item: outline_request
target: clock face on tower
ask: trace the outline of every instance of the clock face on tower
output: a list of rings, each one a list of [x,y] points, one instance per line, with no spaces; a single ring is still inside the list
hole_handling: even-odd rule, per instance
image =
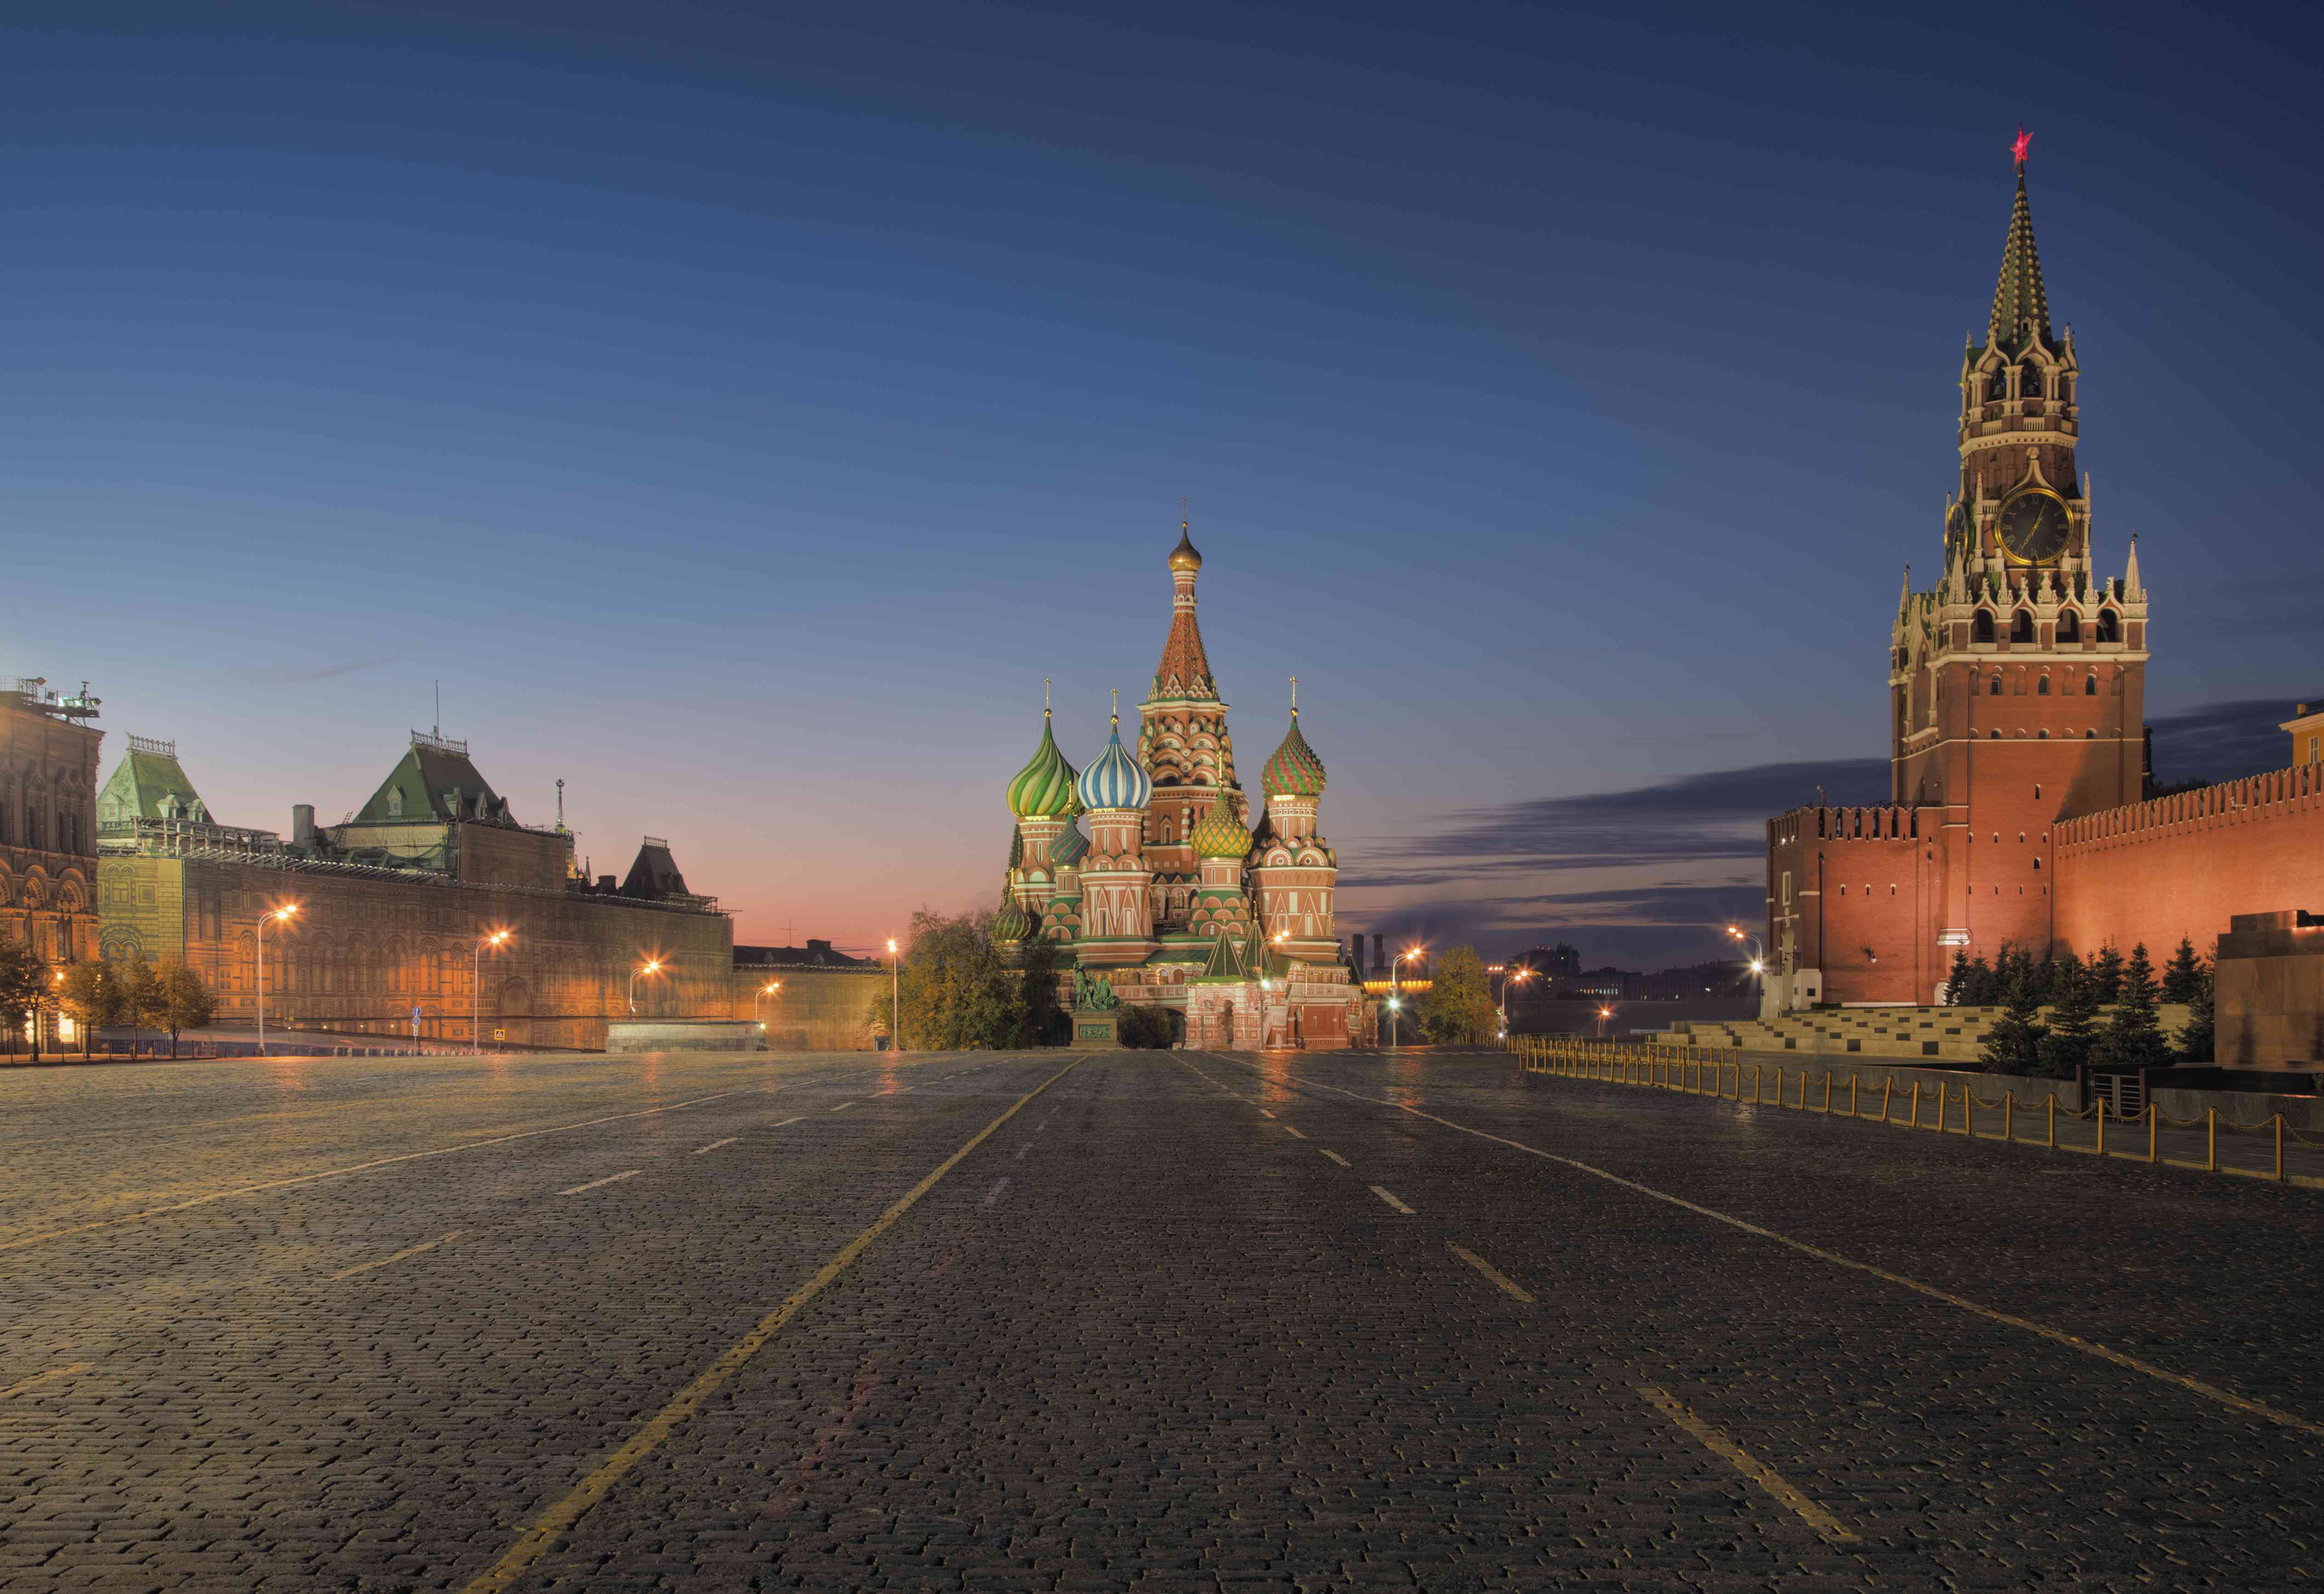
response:
[[[2065,549],[2070,528],[2070,516],[2062,500],[2054,493],[2039,489],[2029,489],[2005,502],[1995,522],[1997,533],[2007,555],[2018,563],[2035,564],[2052,562]]]

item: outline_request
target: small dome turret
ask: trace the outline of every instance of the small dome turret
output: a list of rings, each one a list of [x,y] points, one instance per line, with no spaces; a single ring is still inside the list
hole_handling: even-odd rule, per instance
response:
[[[1068,816],[1074,812],[1075,771],[1065,759],[1054,741],[1050,712],[1045,708],[1043,734],[1033,756],[1009,784],[1006,799],[1011,813],[1019,819]]]
[[[1119,714],[1114,716],[1111,738],[1105,753],[1081,774],[1075,788],[1082,806],[1086,810],[1111,809],[1144,809],[1152,796],[1152,780],[1144,769],[1124,750],[1119,736]]]
[[[1191,542],[1187,523],[1182,521],[1182,538],[1168,557],[1168,567],[1174,572],[1199,572],[1203,563],[1202,556]]]
[[[1205,858],[1241,858],[1249,853],[1252,842],[1251,833],[1239,819],[1231,793],[1222,788],[1209,810],[1197,824],[1189,839],[1197,855]]]
[[[1268,796],[1321,797],[1327,779],[1323,763],[1303,737],[1298,722],[1298,709],[1294,706],[1287,734],[1263,766],[1260,785]]]
[[[1011,892],[997,913],[992,930],[994,941],[1006,944],[1022,941],[1033,933],[1035,926],[1031,917]]]
[[[1088,853],[1091,843],[1069,815],[1067,825],[1050,845],[1049,855],[1051,865],[1057,870],[1076,867]],[[1081,810],[1076,797],[1075,814]]]

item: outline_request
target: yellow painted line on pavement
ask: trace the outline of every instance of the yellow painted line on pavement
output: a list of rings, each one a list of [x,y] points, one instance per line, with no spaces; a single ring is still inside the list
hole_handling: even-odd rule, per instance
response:
[[[134,1212],[0,1241],[0,1253],[46,1241],[185,1211],[230,1198],[300,1185],[386,1166],[475,1150],[548,1135],[660,1114],[751,1092],[726,1092],[659,1107],[371,1160],[337,1168],[243,1185]]]
[[[1077,1057],[1003,1111],[890,1206],[742,1339],[729,1348],[576,1487],[536,1517],[494,1565],[467,1585],[464,1594],[497,1594],[508,1589],[623,1477],[727,1383],[816,1296],[844,1274],[872,1244],[967,1156],[1027,1106],[1084,1060]]]
[[[38,1374],[0,1389],[0,1398],[5,1398],[32,1391],[43,1385],[66,1378],[88,1370],[93,1367],[94,1363],[81,1362]]]
[[[2319,1423],[2031,1319],[1991,1308],[1963,1296],[1871,1264],[1861,1262],[1575,1159],[1536,1148],[1508,1138],[1462,1124],[1406,1104],[1287,1074],[1282,1080],[1402,1110],[1446,1127],[1575,1170],[1845,1269],[1860,1273],[1997,1323],[2009,1326],[2200,1396],[2220,1406],[2314,1437],[2324,1438],[2324,1423]]]
[[[1376,1184],[1369,1187],[1373,1193],[1398,1212],[1406,1215],[1415,1215],[1415,1210],[1381,1186]]]
[[[778,1129],[798,1123],[804,1120],[803,1117],[795,1117],[779,1121],[771,1128]]]
[[[1272,1119],[1276,1115],[1265,1109],[1262,1108],[1259,1110],[1261,1116]]]
[[[1285,1124],[1281,1126],[1285,1132],[1296,1138],[1305,1139],[1306,1138],[1303,1131],[1291,1125]]]
[[[559,1195],[571,1195],[593,1190],[638,1175],[642,1173],[643,1169],[632,1169],[558,1191]]]
[[[827,1110],[832,1112],[845,1110],[856,1104],[853,1101],[839,1104]]]
[[[1447,1242],[1450,1253],[1466,1263],[1502,1291],[1522,1303],[1533,1304],[1535,1297],[1478,1255],[1457,1244]]]
[[[739,1137],[729,1137],[713,1142],[696,1149],[692,1155],[703,1155],[738,1142]]]
[[[466,1231],[456,1230],[446,1234],[398,1251],[385,1258],[353,1267],[327,1276],[328,1281],[338,1281],[374,1269],[386,1267],[456,1239]]]
[[[1673,1423],[1808,1523],[1821,1536],[1832,1543],[1856,1543],[1858,1536],[1848,1530],[1830,1513],[1715,1427],[1704,1422],[1666,1392],[1654,1386],[1639,1386],[1638,1394]]]
[[[1351,1166],[1346,1158],[1335,1151],[1320,1147],[1322,1155],[1332,1160],[1336,1164],[1343,1167],[1347,1167]]]

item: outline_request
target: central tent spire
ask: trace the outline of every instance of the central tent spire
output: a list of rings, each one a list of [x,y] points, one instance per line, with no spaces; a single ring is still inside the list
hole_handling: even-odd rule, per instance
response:
[[[2025,180],[2025,170],[2030,137],[2022,128],[2012,147],[2016,165],[2016,191],[1989,323],[1989,342],[2014,355],[2037,337],[2046,347],[2053,344],[2043,278],[2034,237]]]

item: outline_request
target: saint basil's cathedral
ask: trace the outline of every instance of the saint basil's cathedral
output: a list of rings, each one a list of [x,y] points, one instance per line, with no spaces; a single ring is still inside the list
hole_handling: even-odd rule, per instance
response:
[[[1047,709],[1038,749],[1006,788],[1015,829],[994,935],[1007,947],[1039,937],[1057,944],[1071,958],[1059,992],[1072,1009],[1076,1044],[1111,1044],[1122,1004],[1155,1006],[1175,1014],[1185,1044],[1198,1048],[1344,1047],[1362,1030],[1362,996],[1342,960],[1333,912],[1337,856],[1318,825],[1326,770],[1301,733],[1295,692],[1288,731],[1259,771],[1265,811],[1252,815],[1236,774],[1232,740],[1196,620],[1195,585],[1203,561],[1185,528],[1167,560],[1174,591],[1171,625],[1148,696],[1140,705],[1134,756],[1122,743],[1117,706],[1111,740],[1095,761],[1077,773],[1056,746]]]

